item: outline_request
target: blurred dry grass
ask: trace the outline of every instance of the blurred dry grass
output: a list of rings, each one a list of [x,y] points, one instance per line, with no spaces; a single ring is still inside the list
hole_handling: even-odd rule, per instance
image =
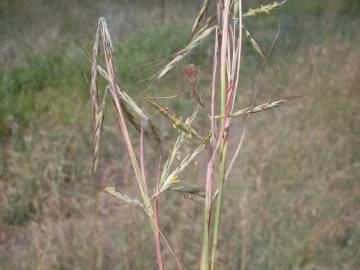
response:
[[[237,165],[227,186],[219,253],[221,269],[340,269],[357,270],[360,266],[360,172],[360,114],[359,107],[360,49],[357,45],[360,40],[355,35],[358,23],[355,19],[342,28],[309,40],[312,33],[304,33],[304,42],[293,50],[279,52],[273,60],[273,70],[268,69],[257,77],[258,103],[269,101],[278,96],[304,95],[302,99],[277,110],[252,116],[246,140]],[[0,269],[156,269],[156,264],[151,232],[144,224],[148,221],[141,212],[124,205],[102,192],[94,192],[91,180],[91,140],[90,105],[84,102],[82,94],[72,93],[73,103],[61,99],[61,94],[47,88],[43,95],[62,104],[40,118],[31,128],[16,130],[16,122],[8,122],[10,136],[1,140],[0,162]],[[161,214],[161,221],[180,255],[186,269],[196,269],[201,247],[202,211],[195,202],[173,194],[165,194],[167,203]],[[131,165],[127,157],[122,155],[121,147],[116,138],[115,126],[109,121],[104,128],[106,138],[101,161],[101,186],[116,186],[130,194],[135,192]],[[159,86],[162,94],[171,86],[174,92],[180,92],[184,87],[177,76],[175,82],[173,77]],[[250,96],[254,87],[253,78],[244,75],[240,85],[243,96]],[[187,174],[190,183],[202,183],[203,175],[195,166]],[[250,100],[238,100],[239,107],[248,107]],[[165,254],[168,269],[172,269],[172,261],[169,254]],[[209,75],[205,69],[201,74],[205,81]],[[150,161],[154,155],[150,149],[146,149]],[[72,113],[58,112],[62,107]],[[71,115],[72,119],[60,120]],[[156,167],[149,163],[147,167]]]

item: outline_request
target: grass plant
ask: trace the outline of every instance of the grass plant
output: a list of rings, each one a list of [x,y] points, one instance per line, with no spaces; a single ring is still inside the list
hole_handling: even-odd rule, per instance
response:
[[[156,130],[151,121],[129,95],[121,89],[118,83],[117,70],[114,60],[113,49],[109,31],[104,18],[100,18],[93,51],[91,87],[90,91],[93,105],[95,133],[94,139],[93,172],[95,178],[106,97],[108,90],[111,95],[119,128],[125,143],[137,181],[142,200],[133,199],[112,187],[104,188],[107,192],[124,202],[142,208],[148,217],[154,236],[158,265],[159,269],[164,269],[160,235],[162,235],[177,262],[177,267],[181,270],[181,265],[167,238],[159,226],[159,202],[158,198],[162,192],[169,190],[204,196],[204,224],[202,252],[200,263],[200,268],[204,270],[216,270],[217,253],[225,180],[240,150],[244,136],[242,136],[237,150],[231,162],[231,166],[227,170],[228,143],[232,117],[241,115],[254,113],[274,108],[286,103],[289,99],[283,99],[254,107],[254,106],[233,113],[239,81],[243,36],[243,30],[256,51],[266,60],[264,54],[257,43],[243,24],[243,18],[269,12],[285,3],[286,1],[248,10],[244,15],[242,9],[242,1],[226,0],[211,1],[205,0],[193,26],[191,39],[188,45],[174,56],[156,75],[154,79],[159,80],[166,75],[196,47],[211,34],[215,33],[215,46],[213,68],[212,87],[210,103],[211,111],[209,115],[210,123],[209,135],[201,136],[191,125],[199,113],[199,105],[206,107],[201,102],[195,106],[193,114],[184,121],[166,107],[149,98],[143,98],[161,114],[166,117],[177,131],[179,135],[165,164],[156,181],[155,193],[150,196],[146,176],[146,172],[144,164],[144,143],[143,138],[149,126],[151,131]],[[209,148],[206,181],[206,185],[204,189],[186,186],[179,180],[179,176],[198,156],[205,148]],[[176,154],[184,143],[194,138],[201,141],[199,145],[182,159],[175,169],[172,169]],[[141,121],[140,138],[140,165],[134,149],[126,123],[126,118],[138,131],[140,124],[135,121]],[[97,74],[101,74],[108,84],[104,92],[101,105],[98,103]],[[98,64],[99,50],[99,43],[102,43],[105,69]],[[216,192],[212,193],[214,178],[214,168],[217,164],[219,173]],[[211,3],[216,7],[213,18],[208,14]],[[214,216],[212,221],[212,203],[216,199]],[[211,246],[209,236],[213,225],[213,236]],[[221,117],[216,116],[216,106],[219,102],[219,112]],[[219,90],[217,90],[218,64],[219,60]],[[138,120],[128,111],[137,112]],[[196,92],[193,79],[192,93]],[[187,70],[188,77],[194,75]],[[245,134],[246,125],[242,134]],[[219,156],[220,162],[216,162]]]

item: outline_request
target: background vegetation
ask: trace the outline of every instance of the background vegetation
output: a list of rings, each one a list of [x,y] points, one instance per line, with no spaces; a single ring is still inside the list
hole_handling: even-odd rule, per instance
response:
[[[114,39],[121,82],[132,96],[136,97],[145,90],[154,96],[179,94],[190,88],[184,73],[184,66],[193,62],[200,70],[200,91],[205,91],[211,76],[208,61],[213,49],[207,45],[197,50],[180,66],[162,82],[150,85],[140,81],[154,74],[159,68],[153,62],[181,48],[188,40],[192,21],[200,6],[200,1],[161,1],[92,1],[78,0],[50,1],[5,1],[0,4],[0,269],[154,269],[156,265],[150,230],[142,225],[147,221],[142,214],[127,206],[122,206],[101,191],[94,193],[91,178],[91,108],[88,87],[89,82],[90,54],[98,16],[106,16]],[[360,269],[360,263],[360,138],[359,83],[360,73],[359,22],[360,4],[357,0],[289,1],[284,7],[270,15],[251,19],[248,27],[265,50],[269,48],[280,23],[280,35],[271,58],[271,68],[261,69],[262,62],[247,43],[244,54],[238,104],[242,107],[249,106],[254,89],[258,90],[258,104],[278,97],[300,95],[304,97],[280,109],[252,117],[240,159],[227,186],[219,254],[221,269]],[[196,202],[169,194],[160,220],[180,255],[186,269],[196,269],[201,245],[202,213]],[[130,194],[134,191],[130,164],[117,140],[116,126],[109,120],[105,127],[105,141],[100,169],[101,186],[114,185]],[[193,106],[186,92],[179,96],[174,106],[186,115]],[[205,173],[194,167],[188,176],[191,183],[202,185]],[[244,1],[247,8],[272,1]],[[166,150],[168,134],[175,131],[169,129],[161,133]],[[161,119],[155,118],[162,130],[166,129]],[[173,261],[165,254],[170,270]],[[147,149],[148,158],[157,155]]]

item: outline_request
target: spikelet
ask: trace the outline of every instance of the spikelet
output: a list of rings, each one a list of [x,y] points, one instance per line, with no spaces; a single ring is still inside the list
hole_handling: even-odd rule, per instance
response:
[[[190,54],[190,52],[200,44],[215,30],[216,26],[213,26],[202,31],[195,36],[186,47],[177,53],[176,53],[174,58],[158,72],[155,76],[156,79],[160,79],[163,77],[171,70],[184,58],[188,55]]]
[[[98,101],[97,96],[98,95],[97,90],[97,72],[98,74],[97,67],[97,60],[99,52],[99,47],[100,33],[99,26],[98,26],[95,37],[95,40],[93,48],[92,57],[91,79],[90,88],[90,93],[94,116],[98,113],[99,109]]]
[[[93,155],[92,174],[94,179],[96,178],[98,165],[99,155],[100,142],[102,133],[102,129],[104,120],[104,116],[106,101],[107,94],[109,90],[109,86],[107,86],[105,90],[105,91],[101,105],[98,107],[98,111],[95,115],[95,128],[93,146]]]
[[[243,24],[243,29],[252,46],[257,53],[262,57],[265,62],[268,62],[268,60],[265,55],[263,51],[255,39],[252,35]]]
[[[196,186],[190,186],[182,184],[177,184],[173,185],[168,189],[174,191],[191,195],[196,195],[201,197],[205,197],[205,193],[204,189],[201,188]]]
[[[206,137],[202,142],[192,153],[185,156],[177,168],[172,171],[163,182],[160,189],[159,193],[164,191],[171,187],[174,184],[173,179],[178,177],[179,174],[190,165],[192,164],[194,160],[203,150],[209,142],[210,136]]]
[[[153,100],[149,98],[143,98],[152,105],[163,115],[172,123],[173,127],[180,130],[181,131],[185,132],[188,136],[190,138],[195,138],[199,140],[204,141],[204,138],[197,133],[190,125],[184,122],[166,107],[163,106]]]
[[[179,154],[180,151],[179,151],[182,144],[185,140],[186,134],[184,131],[179,131],[179,134],[165,163],[160,177],[160,183],[161,185],[170,173],[171,167],[173,164],[175,160],[180,161],[181,161],[181,158]],[[196,106],[194,111],[191,116],[186,119],[185,124],[190,125],[194,121],[196,117],[198,112],[199,106]]]
[[[136,130],[141,131],[141,126],[140,121],[143,121],[145,123],[144,128],[144,133],[147,139],[149,139],[152,144],[155,148],[160,144],[160,138],[158,134],[159,133],[157,127],[150,120],[143,111],[129,95],[125,91],[121,90],[118,84],[116,84],[116,91],[120,98],[124,113],[128,121],[134,126]],[[97,71],[103,78],[109,82],[109,78],[107,72],[99,65],[97,65]]]
[[[107,93],[109,89],[106,86],[101,105],[98,100],[97,75],[98,74],[97,67],[97,60],[99,52],[100,32],[100,20],[99,22],[95,36],[95,40],[93,48],[92,57],[91,81],[90,86],[90,93],[93,110],[94,126],[93,152],[92,175],[94,180],[96,180],[97,171],[99,156],[100,140],[101,138],[104,115],[106,100]]]
[[[234,117],[251,114],[261,112],[267,110],[273,109],[287,103],[291,100],[296,99],[302,97],[300,96],[293,96],[295,97],[290,97],[277,100],[266,103],[253,107],[248,107],[238,111],[229,115],[230,117]],[[225,116],[216,116],[215,118],[220,119],[218,118],[222,118]]]
[[[176,158],[177,160],[177,154],[182,144],[185,139],[185,132],[180,132],[179,135],[176,140],[169,155],[169,156],[166,161],[163,168],[162,173],[160,177],[160,184],[162,184],[170,172],[172,166],[175,160]]]
[[[194,36],[197,32],[200,26],[200,23],[202,19],[203,19],[207,12],[208,11],[211,0],[204,0],[202,7],[198,15],[195,20],[192,30],[191,35]]]
[[[259,14],[268,14],[275,9],[283,5],[288,0],[284,0],[280,2],[276,1],[271,4],[266,5],[262,5],[259,7],[252,9],[254,8],[249,9],[246,13],[243,14],[243,17],[246,17],[255,16]]]
[[[140,208],[145,209],[144,205],[138,200],[136,199],[131,198],[128,196],[119,191],[116,191],[115,187],[106,187],[104,190],[108,193],[117,198],[128,204],[129,204],[140,207]]]

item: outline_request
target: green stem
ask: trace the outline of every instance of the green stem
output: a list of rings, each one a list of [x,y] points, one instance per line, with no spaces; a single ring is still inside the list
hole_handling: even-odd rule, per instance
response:
[[[222,140],[221,144],[220,171],[219,188],[219,192],[217,197],[215,217],[214,224],[214,230],[212,247],[211,264],[211,270],[215,270],[216,254],[218,242],[219,229],[220,225],[221,213],[223,194],[226,167],[227,145],[227,131],[225,130]],[[226,56],[226,41],[223,39],[227,39],[227,35],[223,35],[221,50],[221,65],[220,69],[221,83],[221,115],[225,115],[226,111],[227,93],[226,66],[227,61]],[[222,118],[222,125],[225,125],[226,118]]]
[[[224,140],[222,145],[221,154],[220,175],[219,192],[217,197],[215,214],[214,229],[212,248],[211,265],[211,270],[215,270],[216,254],[218,242],[218,238],[220,225],[221,215],[222,204],[223,194],[226,166],[227,144],[227,140]]]
[[[214,169],[214,161],[215,159],[213,145],[209,145],[209,151],[206,179],[206,191],[204,213],[204,221],[203,240],[202,259],[201,266],[201,270],[209,270],[209,238],[211,222],[210,218],[211,214],[212,192],[213,179]],[[214,130],[215,126],[215,117],[216,95],[216,80],[218,65],[218,48],[219,38],[218,31],[216,28],[215,41],[213,67],[211,97],[211,134],[210,138],[213,139],[215,138]]]
[[[203,238],[203,242],[202,261],[202,270],[208,270],[209,268],[209,229],[208,220],[210,211],[210,207],[206,204],[204,211],[204,219]]]

